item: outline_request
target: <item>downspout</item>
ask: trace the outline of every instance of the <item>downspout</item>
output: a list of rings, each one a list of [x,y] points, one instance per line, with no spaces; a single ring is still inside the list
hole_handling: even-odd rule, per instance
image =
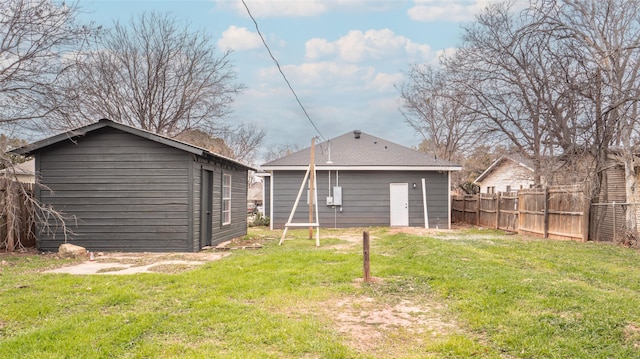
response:
[[[269,213],[271,217],[269,223],[270,221],[270,230],[273,230],[274,222],[274,216],[273,209],[274,205],[273,201],[274,199],[273,192],[274,180],[275,172],[271,170],[270,187],[270,192],[269,197],[270,195],[270,200],[269,205],[270,203]]]
[[[426,192],[426,182],[425,178],[421,178],[422,184],[422,192],[423,204],[424,218],[425,228],[429,228],[428,210]]]

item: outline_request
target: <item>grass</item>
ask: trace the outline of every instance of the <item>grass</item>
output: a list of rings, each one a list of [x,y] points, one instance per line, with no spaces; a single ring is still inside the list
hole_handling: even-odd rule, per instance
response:
[[[384,228],[372,228],[371,271],[378,281],[363,285],[355,280],[362,277],[362,258],[360,245],[340,238],[360,236],[361,231],[323,230],[320,249],[306,238],[307,230],[293,231],[283,246],[277,246],[278,234],[252,227],[250,235],[271,237],[260,250],[234,251],[233,255],[178,274],[155,273],[119,276],[44,274],[43,270],[71,262],[42,256],[0,256],[0,339],[0,358],[461,358],[640,358],[640,255],[637,251],[600,243],[581,243],[525,238],[496,231],[474,229],[418,235],[394,233]]]

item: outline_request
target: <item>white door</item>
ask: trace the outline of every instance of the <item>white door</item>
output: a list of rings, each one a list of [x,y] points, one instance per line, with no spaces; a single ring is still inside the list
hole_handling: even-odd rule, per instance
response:
[[[408,226],[408,183],[390,183],[390,226]]]

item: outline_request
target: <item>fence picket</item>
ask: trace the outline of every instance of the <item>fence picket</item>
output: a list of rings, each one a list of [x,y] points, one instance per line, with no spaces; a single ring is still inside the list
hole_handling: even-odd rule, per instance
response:
[[[495,228],[514,232],[540,235],[546,238],[569,239],[584,241],[588,239],[589,201],[587,201],[581,189],[574,187],[550,187],[543,190],[521,190],[517,195],[504,193],[488,196],[454,196],[452,208],[452,218],[456,221],[468,223],[490,228]],[[459,214],[460,202],[464,212],[468,212],[472,201],[476,202],[476,216],[475,221],[469,221],[465,213]]]

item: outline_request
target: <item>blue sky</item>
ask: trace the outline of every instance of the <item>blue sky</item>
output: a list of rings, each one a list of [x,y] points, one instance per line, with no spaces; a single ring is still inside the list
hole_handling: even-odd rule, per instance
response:
[[[418,63],[435,63],[442,51],[451,51],[460,41],[461,25],[471,20],[491,0],[431,0],[393,1],[371,0],[245,0],[270,48],[305,108],[326,140],[356,129],[410,147],[416,147],[422,139],[405,123],[399,111],[399,92],[395,86],[401,84],[411,65]],[[236,100],[230,121],[255,123],[267,132],[265,145],[295,144],[303,148],[309,145],[312,137],[319,135],[301,110],[261,41],[241,0],[209,1],[146,0],[141,1],[80,0],[83,11],[82,20],[110,26],[115,19],[124,22],[145,11],[169,12],[179,20],[189,22],[192,28],[205,31],[219,50],[233,49],[232,59],[238,78],[248,88]]]

